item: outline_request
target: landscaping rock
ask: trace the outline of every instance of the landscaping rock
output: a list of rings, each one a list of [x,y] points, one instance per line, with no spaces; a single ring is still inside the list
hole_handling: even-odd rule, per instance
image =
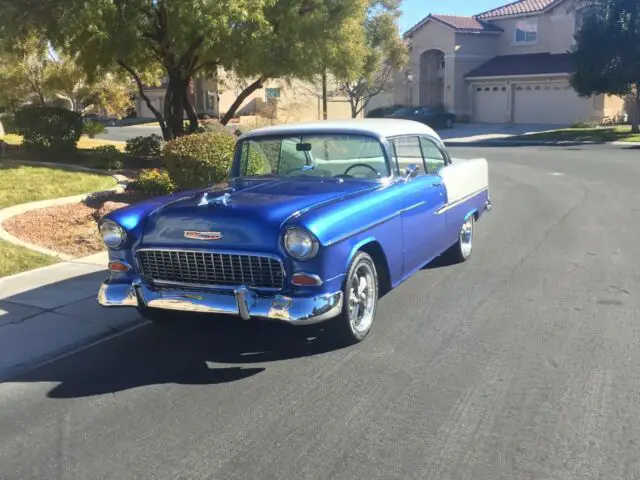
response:
[[[106,201],[101,207],[97,209],[93,215],[96,221],[115,210],[129,206],[129,204],[120,202]]]

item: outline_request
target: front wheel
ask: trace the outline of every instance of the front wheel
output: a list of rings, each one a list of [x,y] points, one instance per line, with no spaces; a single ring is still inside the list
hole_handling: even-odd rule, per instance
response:
[[[453,128],[454,124],[454,120],[451,118],[447,118],[446,121],[446,127],[450,129]]]
[[[375,318],[377,308],[379,285],[377,271],[374,261],[366,252],[358,252],[352,261],[347,273],[343,289],[344,304],[342,313],[337,317],[331,320],[331,333],[336,341],[342,344],[350,345],[363,341],[371,331]]]

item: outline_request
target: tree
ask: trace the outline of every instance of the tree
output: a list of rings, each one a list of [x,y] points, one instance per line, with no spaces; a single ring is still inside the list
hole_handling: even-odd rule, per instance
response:
[[[393,73],[403,66],[407,60],[407,49],[399,34],[397,20],[400,16],[399,3],[395,0],[368,0],[362,31],[366,48],[364,60],[356,73],[350,76],[343,76],[340,83],[340,88],[348,97],[351,107],[352,118],[356,117],[365,109],[372,97],[376,96],[389,87]]]
[[[17,44],[12,45],[8,42],[0,42],[0,104],[14,111],[21,105],[25,103],[33,103],[45,105],[47,101],[47,79],[50,73],[51,60],[48,53],[47,43],[42,38],[35,34],[30,34]]]
[[[190,0],[22,0],[19,8],[10,0],[0,0],[0,17],[9,20],[8,24],[43,28],[56,48],[68,52],[79,52],[78,60],[91,79],[101,70],[118,65],[134,79],[140,96],[159,121],[165,140],[184,134],[183,117],[185,111],[189,121],[189,131],[197,131],[198,117],[188,95],[188,88],[196,73],[214,73],[219,67],[236,71],[243,78],[256,78],[239,96],[222,120],[225,124],[246,98],[269,78],[311,75],[320,72],[320,64],[326,50],[335,46],[332,40],[349,20],[360,11],[363,0]],[[168,80],[163,112],[158,111],[145,94],[145,84],[158,84],[161,76]]]
[[[47,90],[59,99],[65,102],[69,109],[83,115],[89,112],[98,110],[110,115],[114,115],[118,117],[124,116],[128,109],[133,105],[132,96],[133,91],[130,82],[118,75],[111,72],[101,72],[92,82],[75,59],[67,55],[62,55],[51,63],[50,70],[46,83]]]
[[[577,71],[571,76],[571,85],[580,96],[590,97],[595,94],[606,94],[617,95],[631,100],[632,107],[630,112],[632,133],[640,133],[639,121],[640,117],[640,3],[636,0],[603,0],[592,7],[593,15],[589,15],[575,37],[577,45],[570,51]]]

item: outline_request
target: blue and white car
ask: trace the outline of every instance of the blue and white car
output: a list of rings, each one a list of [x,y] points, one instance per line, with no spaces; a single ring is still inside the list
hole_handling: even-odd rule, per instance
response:
[[[436,257],[445,255],[455,262],[465,262],[472,254],[475,224],[491,207],[486,159],[452,160],[438,134],[425,124],[401,119],[360,119],[279,125],[250,131],[238,139],[228,187],[221,190],[212,187],[156,198],[112,212],[101,219],[99,227],[108,250],[110,275],[99,288],[98,302],[105,307],[133,307],[151,321],[165,320],[167,311],[199,312],[234,315],[241,319],[272,319],[299,326],[323,322],[338,340],[351,344],[364,340],[373,328],[379,296],[400,284]]]

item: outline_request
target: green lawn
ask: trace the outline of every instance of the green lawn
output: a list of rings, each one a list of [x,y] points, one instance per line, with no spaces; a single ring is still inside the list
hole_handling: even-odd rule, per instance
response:
[[[631,134],[631,126],[620,126],[616,127],[580,128],[570,128],[544,132],[514,136],[509,138],[509,140],[570,141],[578,141],[605,142],[619,141],[628,142],[640,142],[640,134]]]
[[[92,139],[83,134],[77,144],[77,148],[81,150],[90,150],[98,146],[111,145],[115,146],[119,151],[123,152],[126,145],[125,142],[100,139]],[[2,139],[10,145],[16,146],[20,146],[23,140],[20,135],[12,134],[7,134]]]
[[[110,176],[91,173],[78,172],[46,167],[24,166],[0,163],[0,208],[29,202],[75,195],[79,194],[108,189],[116,186],[116,181]]]
[[[107,189],[115,186],[116,182],[112,177],[90,173],[68,171],[52,168],[4,164],[0,163],[0,208],[34,201],[57,198]],[[0,242],[0,277],[55,263],[56,259],[4,242]]]

